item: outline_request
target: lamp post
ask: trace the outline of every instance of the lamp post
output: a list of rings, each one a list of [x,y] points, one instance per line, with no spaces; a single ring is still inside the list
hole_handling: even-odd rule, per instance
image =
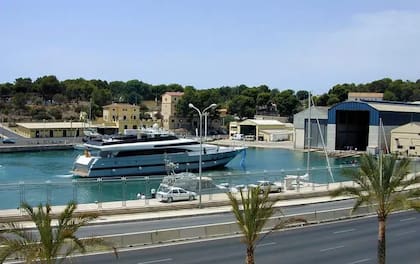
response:
[[[191,103],[188,104],[189,108],[191,108],[197,111],[199,115],[199,133],[200,143],[199,162],[199,204],[199,208],[201,208],[202,202],[202,193],[201,189],[202,173],[202,120],[203,114],[205,114],[207,110],[208,110],[217,106],[216,104],[212,104],[204,109],[205,110],[201,111]]]

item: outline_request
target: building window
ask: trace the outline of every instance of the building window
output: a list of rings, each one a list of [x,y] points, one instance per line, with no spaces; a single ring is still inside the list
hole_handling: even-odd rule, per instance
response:
[[[123,119],[124,120],[128,119],[127,118],[124,114]]]
[[[136,120],[136,116],[133,116],[133,119]]]
[[[399,149],[402,149],[404,147],[401,145],[397,145],[398,150]]]
[[[171,122],[174,123],[175,121],[176,120],[172,119]]]
[[[126,125],[124,125],[124,129],[127,129],[129,127]]]
[[[415,146],[409,146],[410,151],[411,150],[415,150]]]

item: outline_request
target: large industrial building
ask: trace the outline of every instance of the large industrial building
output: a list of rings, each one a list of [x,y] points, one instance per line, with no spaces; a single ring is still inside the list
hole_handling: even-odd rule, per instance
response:
[[[392,153],[396,153],[400,155],[413,156],[420,156],[420,122],[412,122],[405,125],[396,128],[391,131],[391,136],[390,149]]]
[[[292,125],[288,123],[284,123],[277,120],[267,120],[251,119],[247,119],[241,122],[230,122],[230,130],[229,128],[231,138],[234,138],[237,133],[253,140],[273,142],[277,141],[292,140],[293,136],[293,130]]]
[[[373,150],[389,148],[391,134],[391,130],[407,123],[420,121],[420,104],[392,102],[378,102],[356,101],[346,101],[335,105],[329,109],[328,113],[327,142],[327,150]]]
[[[311,107],[311,109],[308,108],[294,115],[294,136],[295,140],[294,143],[294,147],[298,149],[302,149],[307,148],[308,142],[308,133],[312,134],[309,138],[310,138],[310,142],[311,148],[323,148],[323,143],[323,139],[326,140],[327,134],[328,107]],[[311,121],[310,124],[310,133],[308,127],[308,122],[309,116]],[[326,144],[325,140],[324,144]]]
[[[322,133],[325,140],[327,150],[331,151],[338,150],[355,150],[362,151],[377,152],[379,148],[383,149],[390,148],[391,140],[391,130],[411,122],[420,122],[420,104],[395,102],[375,101],[346,101],[337,104],[328,109],[328,118],[325,117],[325,108],[312,108],[311,113],[311,147],[316,147],[321,148],[319,139]],[[306,110],[295,115],[295,148],[307,148],[307,136],[308,130],[307,121],[309,116]]]

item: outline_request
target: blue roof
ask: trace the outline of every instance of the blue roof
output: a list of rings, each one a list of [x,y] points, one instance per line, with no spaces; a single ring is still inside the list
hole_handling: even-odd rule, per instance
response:
[[[336,124],[336,111],[338,110],[351,111],[368,111],[370,112],[369,117],[369,125],[379,125],[379,111],[374,108],[367,103],[366,102],[354,101],[344,101],[346,102],[339,103],[331,107],[328,111],[328,124]]]
[[[369,111],[369,125],[379,125],[380,118],[382,118],[384,125],[399,125],[404,124],[410,122],[420,121],[420,105],[409,103],[396,102],[360,101],[346,101],[337,104],[331,107],[328,112],[328,124],[336,124],[336,111]]]

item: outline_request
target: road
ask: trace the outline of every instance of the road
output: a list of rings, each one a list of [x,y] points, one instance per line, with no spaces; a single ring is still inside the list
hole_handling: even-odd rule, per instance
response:
[[[83,237],[95,235],[106,235],[137,232],[141,232],[171,228],[186,227],[222,223],[235,221],[232,213],[228,212],[227,213],[207,215],[202,215],[178,218],[160,219],[155,220],[123,222],[112,223],[82,227],[77,234],[79,237]],[[341,200],[341,201],[303,205],[282,208],[282,212],[287,215],[334,209],[350,207],[354,206],[354,200]],[[281,213],[277,213],[278,216]]]
[[[362,264],[376,263],[377,231],[377,217],[369,217],[345,221],[318,225],[272,233],[263,240],[256,248],[256,262],[265,264],[276,263],[305,264],[310,263],[337,264]],[[202,264],[227,263],[244,263],[245,247],[240,242],[238,237],[233,237],[208,241],[204,241],[136,249],[120,252],[118,261],[112,254],[100,254],[89,256],[83,256],[72,260],[78,263],[104,263],[135,264],[150,264],[154,263],[167,264],[177,263],[181,264],[198,263]],[[420,227],[420,216],[415,212],[405,212],[392,215],[388,220],[387,229],[387,263],[420,263],[419,237]]]

